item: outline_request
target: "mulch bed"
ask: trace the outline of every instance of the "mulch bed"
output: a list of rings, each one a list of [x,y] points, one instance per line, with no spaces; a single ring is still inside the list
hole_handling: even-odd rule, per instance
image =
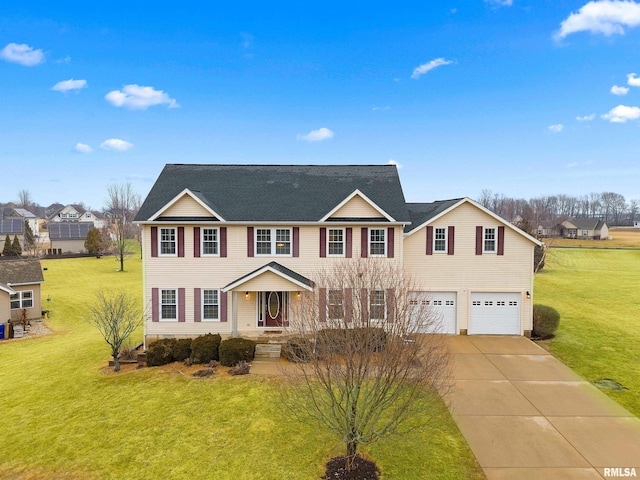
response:
[[[345,457],[335,457],[327,462],[325,475],[321,480],[379,480],[379,472],[374,462],[366,459],[358,455],[357,454],[354,463],[355,466],[350,473],[345,471]]]

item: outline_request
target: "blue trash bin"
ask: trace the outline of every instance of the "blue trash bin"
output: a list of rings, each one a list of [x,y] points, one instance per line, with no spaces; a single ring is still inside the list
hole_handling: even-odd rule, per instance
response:
[[[0,339],[4,339],[5,337],[5,324],[1,323],[0,324]]]

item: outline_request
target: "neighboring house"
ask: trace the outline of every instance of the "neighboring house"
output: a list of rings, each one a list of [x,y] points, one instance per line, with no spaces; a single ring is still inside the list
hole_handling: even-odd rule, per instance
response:
[[[229,336],[260,336],[280,331],[286,323],[290,305],[296,302],[301,292],[322,288],[311,281],[318,269],[345,258],[373,257],[382,262],[394,262],[413,274],[419,288],[410,294],[410,304],[429,302],[443,318],[442,332],[458,334],[529,334],[532,329],[533,280],[533,250],[540,242],[467,197],[432,203],[406,203],[395,166],[171,165],[166,165],[134,220],[142,227],[143,268],[145,305],[150,305],[150,315],[145,324],[145,343],[161,337],[191,337],[211,332]],[[327,294],[322,307],[330,311],[333,299],[346,303],[345,292],[320,291]],[[387,310],[384,290],[370,292],[379,313]]]
[[[541,224],[537,226],[538,237],[541,237],[539,238],[557,236],[555,228],[555,225],[545,224]]]
[[[85,248],[84,244],[89,230],[94,227],[93,223],[81,222],[61,222],[57,223],[49,223],[49,240],[51,249],[56,253],[85,253]]]
[[[87,210],[79,205],[70,204],[62,207],[52,213],[48,219],[50,223],[71,222],[90,222],[97,228],[103,228],[106,224],[105,216],[98,212]]]
[[[9,320],[18,321],[22,319],[22,311],[26,311],[26,318],[30,320],[41,318],[41,285],[44,281],[41,265],[38,260],[13,259],[2,259],[0,263],[0,323],[5,323]]]
[[[559,237],[578,239],[590,239],[605,240],[609,238],[608,230],[608,226],[606,222],[602,220],[590,218],[568,218],[555,226],[555,231]]]
[[[16,236],[17,237],[22,248],[24,248],[24,220],[20,218],[5,218],[0,220],[0,255],[4,246],[7,235],[12,243]]]

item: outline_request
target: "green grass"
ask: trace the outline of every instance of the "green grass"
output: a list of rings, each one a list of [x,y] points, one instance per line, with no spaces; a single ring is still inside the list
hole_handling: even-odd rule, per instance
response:
[[[97,289],[117,287],[141,297],[141,262],[138,254],[127,259],[124,272],[117,272],[118,264],[109,257],[42,261],[46,269],[43,290],[44,307],[52,311],[48,324],[55,332],[43,337],[0,343],[0,383],[2,420],[0,424],[0,478],[27,480],[49,478],[77,480],[82,479],[160,478],[171,479],[318,479],[328,458],[342,453],[342,445],[316,428],[294,422],[281,408],[278,398],[279,380],[256,377],[215,377],[211,380],[193,380],[173,369],[147,368],[113,374],[105,371],[110,349],[97,333],[85,320]],[[377,462],[385,479],[456,479],[485,478],[452,419],[443,407],[440,418],[428,428],[400,437],[391,437],[363,451]],[[142,332],[137,332],[136,340],[141,341]]]
[[[561,314],[560,325],[553,340],[545,342],[552,353],[591,383],[605,378],[614,380],[628,389],[624,391],[602,390],[635,415],[640,415],[640,250],[607,250],[551,249],[547,257],[546,267],[535,277],[535,301],[556,308]]]

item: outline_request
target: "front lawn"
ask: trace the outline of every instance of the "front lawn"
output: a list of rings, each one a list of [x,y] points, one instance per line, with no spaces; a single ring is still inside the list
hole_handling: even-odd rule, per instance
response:
[[[277,391],[281,382],[252,375],[245,377],[215,377],[203,380],[191,379],[173,369],[147,368],[114,374],[105,369],[109,356],[109,349],[97,332],[84,319],[98,289],[117,286],[141,297],[141,262],[138,255],[127,258],[124,272],[117,272],[118,264],[110,257],[44,261],[43,307],[52,311],[48,324],[55,333],[42,337],[0,343],[0,382],[2,421],[0,428],[0,478],[31,480],[46,478],[69,479],[111,479],[134,478],[191,479],[318,479],[324,472],[324,465],[329,458],[342,453],[342,445],[315,428],[294,422],[279,406]],[[385,479],[479,479],[485,477],[452,419],[443,406],[442,415],[431,427],[402,437],[392,437],[364,451],[378,463]],[[137,332],[136,341],[141,341],[142,332]]]
[[[622,391],[602,390],[635,415],[640,417],[640,293],[640,250],[550,249],[545,268],[535,277],[535,302],[552,306],[561,313],[560,326],[553,340],[545,342],[554,354],[591,383],[603,379],[613,380],[627,389]]]

